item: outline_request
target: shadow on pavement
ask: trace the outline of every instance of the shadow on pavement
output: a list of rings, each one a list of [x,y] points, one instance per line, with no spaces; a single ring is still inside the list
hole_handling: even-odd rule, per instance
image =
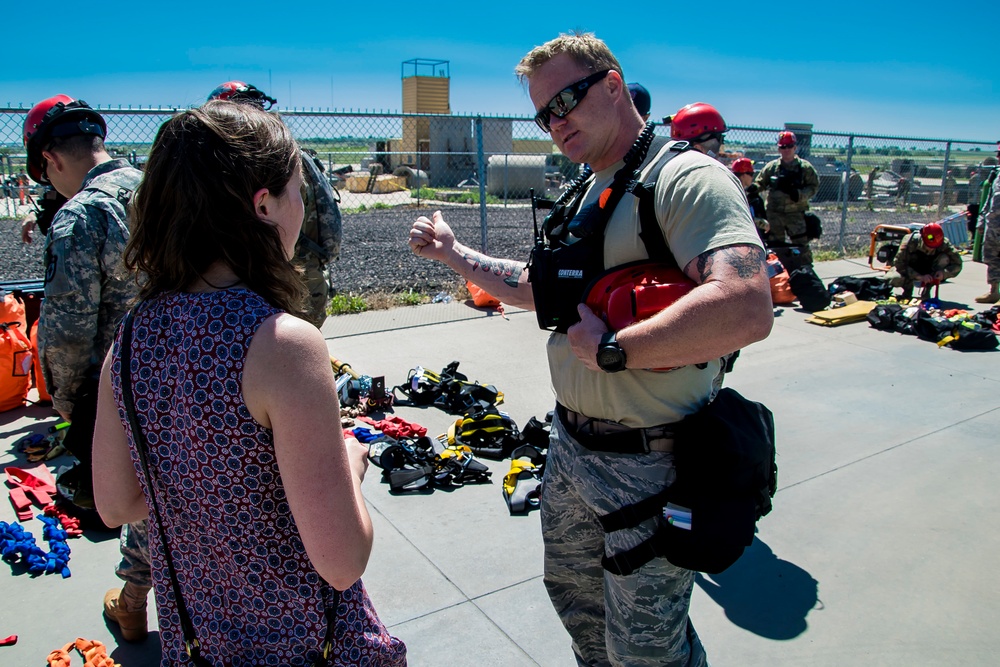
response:
[[[762,637],[778,640],[792,639],[805,632],[808,612],[816,607],[818,600],[818,583],[807,571],[792,563],[778,558],[767,544],[756,538],[754,542],[734,565],[720,574],[712,575],[697,573],[696,582],[709,597],[724,609],[726,617],[735,624]]]

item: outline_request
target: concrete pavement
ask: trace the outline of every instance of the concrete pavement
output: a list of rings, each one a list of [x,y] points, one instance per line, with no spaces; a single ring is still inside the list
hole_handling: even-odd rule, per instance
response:
[[[1000,542],[995,526],[996,472],[1000,467],[1000,353],[961,353],[910,337],[876,331],[863,322],[829,329],[804,322],[807,314],[793,308],[779,308],[771,337],[745,350],[726,383],[774,411],[778,441],[779,488],[772,513],[760,521],[757,539],[736,565],[720,575],[698,577],[691,613],[714,667],[884,665],[995,664],[994,649],[1000,642],[1000,576],[994,563]],[[363,486],[376,529],[375,549],[364,579],[382,619],[409,645],[410,664],[417,666],[531,665],[573,667],[569,641],[544,593],[538,514],[511,518],[499,490],[508,463],[484,461],[493,472],[493,483],[425,494],[391,495],[372,467]],[[416,364],[436,371],[454,359],[468,377],[495,385],[507,396],[503,408],[519,425],[552,409],[554,401],[544,356],[546,333],[538,330],[532,312],[510,311],[507,320],[455,302],[330,318],[324,327],[331,352],[363,374],[384,375],[389,386],[401,383]],[[117,584],[113,571],[118,556],[115,536],[90,533],[71,543],[73,577],[13,575],[9,565],[0,564],[0,636],[19,634],[18,645],[0,648],[0,665],[44,665],[46,653],[78,636],[105,641],[123,667],[159,664],[157,634],[141,645],[120,644],[99,613],[104,590]],[[23,465],[12,443],[54,422],[50,408],[34,407],[0,414],[0,464]],[[942,299],[981,310],[971,299],[985,289],[985,267],[969,262],[961,275],[941,288]],[[453,418],[437,409],[399,408],[396,413],[439,434]],[[815,267],[825,282],[842,275],[870,275],[860,262],[836,261]],[[7,501],[0,503],[0,520],[14,521]],[[40,536],[38,520],[24,526]],[[53,469],[69,461],[64,457],[51,461]]]

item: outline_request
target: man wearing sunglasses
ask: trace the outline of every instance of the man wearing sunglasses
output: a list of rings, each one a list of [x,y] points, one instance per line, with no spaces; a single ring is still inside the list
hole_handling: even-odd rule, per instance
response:
[[[779,134],[777,144],[780,156],[766,165],[757,176],[755,183],[760,191],[766,194],[766,211],[770,229],[769,238],[779,242],[784,241],[786,235],[791,243],[801,246],[799,258],[803,264],[812,265],[812,258],[804,212],[809,210],[809,201],[819,190],[818,174],[811,163],[797,156],[797,138],[793,132],[784,131]]]
[[[415,220],[408,240],[415,254],[442,262],[505,302],[542,313],[551,301],[568,300],[579,322],[550,336],[547,352],[557,403],[541,501],[546,588],[571,638],[579,665],[679,666],[697,667],[706,663],[705,651],[687,616],[695,572],[674,566],[663,557],[653,558],[631,574],[615,575],[605,569],[601,558],[642,544],[660,529],[663,519],[651,518],[634,527],[606,533],[598,518],[664,490],[674,479],[671,424],[700,409],[713,397],[713,382],[721,371],[720,357],[767,336],[773,321],[764,254],[738,181],[722,164],[682,144],[651,148],[652,126],[645,127],[632,101],[618,61],[604,43],[591,34],[566,34],[530,51],[515,69],[536,109],[535,120],[567,157],[594,170],[568,188],[547,220],[550,240],[579,221],[579,236],[562,236],[563,248],[596,246],[601,270],[653,257],[640,236],[639,196],[626,193],[613,206],[611,192],[638,171],[642,180],[655,178],[654,227],[664,246],[656,261],[679,266],[694,284],[690,292],[653,317],[612,331],[577,297],[547,290],[545,272],[536,264],[490,258],[459,242],[439,212]],[[604,225],[596,237],[583,230],[594,211]],[[643,370],[679,367],[669,373]]]

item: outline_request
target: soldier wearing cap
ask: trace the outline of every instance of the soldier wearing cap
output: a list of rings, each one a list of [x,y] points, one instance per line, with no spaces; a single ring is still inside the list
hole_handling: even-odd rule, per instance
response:
[[[628,89],[634,105],[640,116],[644,122],[648,121],[650,115],[651,105],[651,96],[647,89],[641,84],[633,82],[628,84]]]
[[[975,298],[977,303],[995,304],[1000,302],[1000,179],[996,175],[995,168],[992,175],[992,183],[982,216],[984,224],[981,247],[982,260],[987,266],[987,282],[990,288],[987,292]]]
[[[797,139],[793,132],[783,131],[778,136],[779,158],[768,163],[756,177],[755,184],[766,197],[766,208],[771,238],[780,243],[787,236],[791,243],[801,246],[800,260],[805,264],[812,264],[812,258],[804,213],[809,209],[809,201],[819,190],[819,179],[815,168],[807,161],[797,156]]]
[[[59,476],[59,484],[74,491],[72,503],[83,510],[93,509],[92,454],[99,375],[117,326],[139,291],[136,280],[125,268],[122,260],[129,233],[125,212],[143,175],[125,159],[112,159],[105,149],[106,124],[102,116],[83,101],[59,94],[34,106],[25,117],[24,136],[30,177],[37,182],[52,186],[68,200],[54,216],[45,238],[45,284],[38,329],[39,352],[47,386],[57,412],[71,424],[63,444],[81,463]],[[151,586],[145,521],[123,527],[120,544],[123,559],[115,572],[126,582],[122,589],[110,589],[104,599],[105,615],[120,626],[125,639],[136,642],[146,637],[146,599]]]
[[[766,240],[770,227],[767,220],[765,204],[754,181],[755,172],[752,161],[748,158],[742,157],[735,160],[732,164],[731,169],[743,186],[754,221],[762,241]]]
[[[303,175],[301,192],[305,210],[302,227],[296,247],[294,262],[303,267],[308,295],[305,318],[319,329],[326,318],[330,295],[330,264],[339,258],[342,235],[342,220],[338,204],[339,197],[323,174],[323,166],[312,151],[302,150],[301,159]],[[240,81],[231,81],[222,84],[212,91],[208,99],[219,99],[252,104],[268,111],[277,101],[254,86]]]
[[[39,323],[39,350],[45,379],[56,411],[72,424],[64,444],[83,465],[81,483],[89,488],[91,443],[99,372],[116,327],[137,292],[135,281],[126,271],[121,260],[129,232],[125,217],[128,203],[142,176],[124,159],[112,159],[103,146],[107,127],[103,118],[84,102],[59,94],[32,107],[25,120],[24,133],[30,175],[36,182],[54,187],[62,195],[70,199],[55,215],[45,241],[45,288]]]
[[[959,274],[963,267],[961,256],[944,236],[941,224],[931,223],[903,237],[893,263],[894,268],[886,274],[885,279],[894,287],[902,288],[899,299],[907,300],[911,299],[915,284],[919,284],[922,289],[921,299],[928,299],[931,287]]]

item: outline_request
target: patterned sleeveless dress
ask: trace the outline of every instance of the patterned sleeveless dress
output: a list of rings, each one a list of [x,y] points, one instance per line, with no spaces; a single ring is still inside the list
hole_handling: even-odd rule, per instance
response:
[[[131,368],[137,418],[146,438],[153,486],[180,587],[204,657],[215,666],[314,665],[328,628],[327,606],[335,599],[333,591],[310,564],[288,504],[276,460],[271,431],[259,425],[251,416],[242,397],[242,376],[247,350],[258,327],[278,311],[250,290],[233,289],[205,294],[178,293],[162,295],[143,304],[134,317]],[[385,630],[360,580],[341,594],[335,615],[333,665],[405,666],[405,645]],[[164,536],[150,514],[149,538],[163,665],[189,665],[175,597],[164,559]],[[149,494],[121,396],[120,329],[114,344],[112,386],[121,419],[125,425],[134,464],[150,510]]]

